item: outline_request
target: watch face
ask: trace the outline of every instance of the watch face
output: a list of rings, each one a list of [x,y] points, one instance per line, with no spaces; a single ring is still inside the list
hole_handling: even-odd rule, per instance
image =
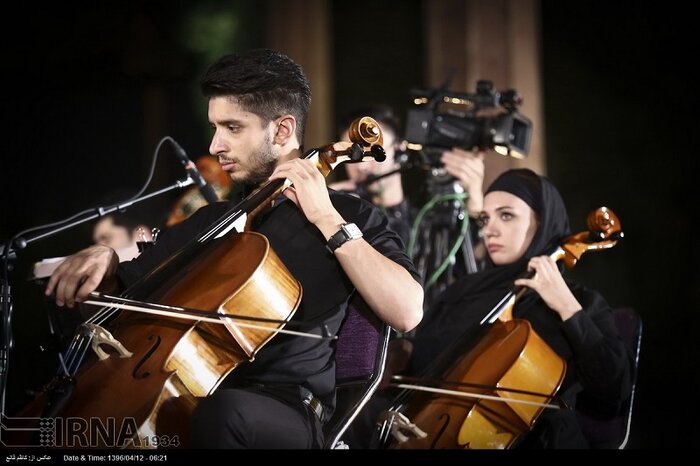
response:
[[[358,227],[353,223],[348,223],[350,224],[343,225],[342,228],[350,239],[354,239],[357,238],[362,237],[362,233]]]

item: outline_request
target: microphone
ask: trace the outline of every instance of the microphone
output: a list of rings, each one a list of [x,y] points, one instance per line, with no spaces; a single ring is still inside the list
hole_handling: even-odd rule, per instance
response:
[[[213,203],[219,201],[218,197],[211,185],[208,184],[199,171],[194,163],[188,158],[184,149],[173,139],[169,138],[172,145],[173,145],[175,154],[180,160],[185,168],[188,174],[198,187],[199,190],[208,203]]]

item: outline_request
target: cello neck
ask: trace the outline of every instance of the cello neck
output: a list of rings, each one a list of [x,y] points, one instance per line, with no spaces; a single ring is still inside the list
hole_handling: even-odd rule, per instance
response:
[[[513,320],[513,308],[518,299],[524,294],[527,289],[525,286],[513,286],[512,288],[486,316],[480,322],[482,325],[494,323],[496,319],[503,321],[503,322]],[[556,261],[563,259],[567,252],[560,246],[552,253],[548,255]],[[531,278],[535,275],[534,271],[529,270],[519,276],[519,278]]]

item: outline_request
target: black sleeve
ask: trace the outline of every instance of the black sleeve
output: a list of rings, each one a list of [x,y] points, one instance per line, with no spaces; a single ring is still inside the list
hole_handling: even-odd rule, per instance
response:
[[[403,243],[398,234],[390,228],[387,216],[377,207],[371,203],[347,194],[340,193],[330,190],[336,208],[346,221],[355,223],[363,233],[364,239],[383,255],[404,267],[414,278],[417,282],[421,282],[420,274],[416,270],[411,259],[406,254]]]
[[[631,393],[632,379],[633,355],[620,338],[615,326],[612,310],[600,294],[591,290],[582,289],[573,291],[583,306],[582,310],[563,323],[562,328],[565,336],[572,348],[575,362],[576,378],[581,384],[587,397],[607,407],[606,410],[612,410],[627,399]]]
[[[185,220],[165,230],[153,247],[146,250],[133,260],[120,263],[117,274],[121,288],[127,288],[142,276],[162,263],[172,255],[198,236],[202,231],[213,223],[226,209],[226,203],[215,203],[201,208]]]

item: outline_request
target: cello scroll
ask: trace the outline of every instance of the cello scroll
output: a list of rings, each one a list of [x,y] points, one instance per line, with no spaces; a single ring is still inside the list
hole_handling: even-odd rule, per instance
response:
[[[585,252],[603,250],[615,246],[624,235],[621,228],[621,224],[616,214],[609,208],[602,206],[588,214],[587,221],[588,231],[581,232],[570,236],[565,240],[561,247],[561,251],[554,255],[555,260],[563,260],[567,268],[573,268],[577,262]]]
[[[382,146],[383,142],[383,137],[380,126],[373,118],[366,116],[355,119],[349,127],[348,134],[351,142],[337,142],[333,144],[325,146],[319,149],[319,155],[316,161],[317,167],[322,174],[326,176],[339,164],[345,162],[358,162],[374,160],[380,162],[385,160],[386,156]]]

